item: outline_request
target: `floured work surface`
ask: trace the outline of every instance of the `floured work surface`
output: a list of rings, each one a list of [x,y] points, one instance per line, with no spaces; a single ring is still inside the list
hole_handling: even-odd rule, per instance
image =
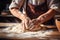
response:
[[[30,40],[34,39],[32,40],[37,39],[59,39],[60,40],[60,33],[56,31],[54,31],[54,32],[50,30],[51,31],[44,31],[32,32],[27,32],[19,34],[13,33],[5,33],[1,32],[0,34],[0,38],[4,38],[11,39],[27,39],[25,40],[32,39]]]
[[[52,39],[50,40],[56,40],[54,39],[60,40],[60,33],[58,31],[54,30],[42,30],[34,32],[26,32],[18,33],[6,32],[5,30],[5,32],[1,30],[0,31],[0,38],[4,38],[11,39],[17,39],[30,40],[36,40],[43,39],[48,40]]]
[[[60,33],[59,32],[50,30],[44,30],[46,31],[41,30],[33,32],[29,31],[27,33],[24,29],[24,24],[19,25],[21,24],[16,25],[18,26],[14,25],[10,26],[12,27],[8,27],[5,29],[1,29],[0,32],[0,38],[4,38],[13,39],[24,39],[29,40],[27,39],[31,40],[38,39],[43,39],[54,38],[52,37],[57,38],[57,35],[59,39]],[[21,26],[22,26],[22,27],[21,28]],[[21,33],[20,34],[20,32],[21,32]]]

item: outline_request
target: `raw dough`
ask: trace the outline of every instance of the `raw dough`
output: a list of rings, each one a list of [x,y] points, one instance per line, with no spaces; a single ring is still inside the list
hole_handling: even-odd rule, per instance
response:
[[[26,28],[25,23],[23,22],[18,25],[14,25],[16,26],[9,27],[3,30],[4,32],[13,33],[21,33],[26,32]],[[34,29],[30,30],[28,29],[27,31],[34,31],[42,29],[41,28],[39,25],[37,28],[37,25]]]

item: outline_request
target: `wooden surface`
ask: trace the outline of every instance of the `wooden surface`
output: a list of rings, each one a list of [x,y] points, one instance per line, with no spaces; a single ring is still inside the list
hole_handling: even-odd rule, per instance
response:
[[[27,32],[18,34],[16,33],[10,33],[2,32],[0,29],[0,38],[8,39],[12,39],[17,40],[17,39],[24,40],[60,40],[60,33],[58,31],[54,30],[43,30],[35,32]]]
[[[0,23],[0,28],[1,26],[10,27],[15,26],[21,24],[19,23]]]
[[[3,16],[5,15],[0,15],[0,17],[15,17],[12,15],[7,15]]]
[[[36,32],[28,32],[20,34],[8,33],[0,33],[0,38],[13,39],[17,39],[26,40],[30,39],[28,40],[39,40],[41,39],[48,40],[46,39],[53,40],[51,39],[56,40],[54,39],[60,40],[60,33],[56,31],[52,32],[51,31],[49,32],[45,31],[44,33]],[[29,33],[29,34],[28,35],[28,33]]]
[[[51,30],[53,29],[49,30],[51,29],[46,30],[42,30],[35,32],[27,32],[19,34],[13,33],[2,32],[2,29],[0,29],[0,40],[2,39],[3,40],[7,39],[6,40],[12,39],[10,40],[14,39],[15,40],[60,40],[60,32],[57,31],[57,29]],[[19,23],[0,23],[0,27],[6,26],[4,27],[10,27],[15,26],[21,24]],[[52,27],[55,28],[57,27],[53,26],[46,26],[45,24],[45,27],[52,28]],[[14,16],[9,15],[11,16],[8,16],[8,17],[12,17]],[[6,18],[7,16],[5,16]]]
[[[0,23],[0,27],[10,27],[15,26],[21,24],[19,23]],[[53,28],[57,28],[53,25],[44,25],[41,27]]]

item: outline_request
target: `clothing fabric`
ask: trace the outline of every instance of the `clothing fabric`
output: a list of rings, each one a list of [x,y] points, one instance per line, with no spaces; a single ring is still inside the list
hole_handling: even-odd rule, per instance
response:
[[[47,0],[47,3],[48,7],[53,9],[59,12],[60,12],[60,0]],[[23,0],[12,0],[12,2],[9,8],[15,8],[13,7],[22,8],[18,6],[22,3]],[[28,0],[28,3],[35,5],[40,5],[46,1],[44,0]],[[24,5],[26,2],[26,0],[25,1]],[[25,6],[26,6],[26,5],[25,4]]]
[[[29,0],[29,3],[35,5],[39,5],[45,2],[45,0]]]
[[[48,7],[50,9],[50,8],[56,10],[57,12],[60,12],[60,0],[28,0],[28,3],[34,5],[35,6],[35,10],[36,10],[40,12],[39,10],[41,9],[44,9]],[[11,9],[15,7],[15,8],[19,8],[21,10],[21,6],[23,8],[22,10],[24,10],[22,12],[26,9],[27,6],[26,6],[27,0],[12,0],[11,4],[10,4],[9,9]],[[40,15],[40,14],[37,13],[35,15],[34,14],[31,14],[31,12],[30,12],[30,8],[27,10],[28,13],[27,14],[30,14],[28,16],[31,17],[32,19],[35,17],[35,18]],[[50,20],[50,22],[48,21],[49,23],[46,24],[51,24],[52,23],[54,24],[53,22],[54,20]],[[46,5],[45,2],[47,1],[47,7],[45,7]],[[44,7],[44,8],[40,8],[40,6]],[[42,11],[45,11],[45,10],[42,10]],[[24,2],[22,3],[22,2]],[[21,5],[21,4],[23,4]],[[42,5],[43,4],[43,5]],[[22,6],[23,5],[23,6]]]
[[[59,12],[60,12],[60,0],[52,0],[49,6],[51,7],[49,8],[51,8]]]

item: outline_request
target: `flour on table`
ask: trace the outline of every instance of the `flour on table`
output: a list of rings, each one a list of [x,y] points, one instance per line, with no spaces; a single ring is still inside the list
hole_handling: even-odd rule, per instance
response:
[[[25,29],[26,26],[24,22],[20,23],[19,25],[15,25],[11,27],[9,27],[5,29],[3,29],[3,32],[12,33],[21,33],[26,32],[26,27]],[[39,27],[36,27],[30,31],[40,30],[41,29],[40,25]]]
[[[3,29],[4,32],[13,33],[23,33],[25,30],[24,25],[25,24],[21,23],[18,25],[14,25],[16,26],[9,27],[5,29]]]

